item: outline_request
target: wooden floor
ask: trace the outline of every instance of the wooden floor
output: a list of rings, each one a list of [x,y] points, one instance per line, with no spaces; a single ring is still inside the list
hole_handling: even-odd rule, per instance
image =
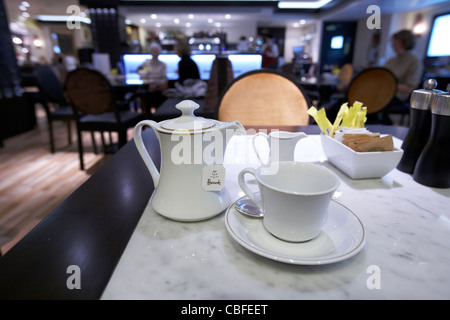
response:
[[[4,148],[0,148],[0,247],[2,255],[7,251],[43,219],[69,195],[106,162],[109,156],[101,154],[101,143],[100,134],[96,133],[96,144],[99,150],[99,155],[93,152],[91,136],[87,133],[83,133],[83,142],[86,147],[84,156],[86,171],[80,171],[75,125],[72,126],[73,143],[69,146],[67,136],[67,128],[64,123],[54,122],[55,136],[55,153],[50,153],[47,123],[42,106],[36,105],[37,125],[34,130],[4,140]],[[113,135],[113,140],[118,138]]]

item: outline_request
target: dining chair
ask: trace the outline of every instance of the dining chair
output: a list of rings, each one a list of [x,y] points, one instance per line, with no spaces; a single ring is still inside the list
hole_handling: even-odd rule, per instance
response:
[[[350,106],[356,101],[362,102],[367,109],[367,115],[379,113],[388,106],[395,96],[397,88],[397,80],[394,74],[389,69],[379,67],[365,69],[354,77],[349,84],[346,95],[348,103]]]
[[[67,76],[65,83],[66,93],[71,104],[77,120],[77,125],[78,145],[80,161],[80,168],[84,171],[83,150],[83,145],[81,135],[83,131],[95,132],[96,131],[101,132],[103,142],[103,132],[118,132],[118,148],[121,148],[127,141],[127,130],[133,127],[140,121],[145,119],[144,114],[136,112],[120,107],[116,99],[111,85],[107,78],[101,73],[95,70],[84,68],[79,68],[70,72]]]
[[[239,120],[244,126],[249,125],[305,125],[309,124],[310,119],[307,113],[309,105],[309,99],[303,92],[301,86],[293,78],[274,70],[260,69],[245,73],[232,81],[223,91],[219,100],[218,107],[218,117],[219,121],[226,121]]]
[[[45,111],[47,119],[50,143],[50,149],[51,153],[55,153],[55,148],[53,128],[53,121],[62,121],[66,123],[67,127],[68,140],[69,146],[72,142],[71,125],[72,121],[75,123],[76,119],[72,108],[68,103],[65,96],[63,85],[49,65],[39,65],[34,69],[35,80],[39,89],[39,94],[40,98],[39,101],[42,105]]]

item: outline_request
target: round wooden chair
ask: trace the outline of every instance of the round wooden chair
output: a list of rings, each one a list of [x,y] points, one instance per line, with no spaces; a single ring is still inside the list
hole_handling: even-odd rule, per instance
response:
[[[120,107],[116,98],[112,87],[106,77],[98,71],[84,68],[80,68],[72,71],[68,74],[65,83],[66,92],[77,119],[77,125],[78,145],[80,161],[80,168],[84,171],[83,150],[81,135],[82,130],[92,132],[96,131],[102,133],[102,141],[104,132],[118,132],[118,148],[122,147],[127,141],[127,130],[133,127],[140,121],[145,119],[144,114],[139,113],[129,110],[129,105],[125,108]],[[103,142],[105,153],[107,148]]]
[[[219,100],[218,117],[220,121],[226,121],[239,120],[244,126],[259,125],[288,125],[297,126],[309,124],[309,116],[307,112],[309,105],[309,100],[303,93],[301,86],[288,76],[273,70],[261,69],[248,72],[233,80],[224,90]]]
[[[386,68],[377,67],[375,68],[370,68],[363,71],[354,77],[348,86],[347,97],[348,104],[351,105],[356,101],[362,102],[366,108],[367,106],[367,114],[372,114],[377,113],[386,108],[395,96],[397,88],[397,80],[394,74]]]

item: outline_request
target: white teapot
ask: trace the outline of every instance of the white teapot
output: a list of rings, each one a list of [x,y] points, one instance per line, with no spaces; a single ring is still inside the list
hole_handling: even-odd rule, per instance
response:
[[[200,106],[191,100],[185,100],[175,105],[183,114],[178,118],[157,122],[150,120],[145,120],[138,123],[134,129],[134,140],[138,150],[152,177],[155,189],[150,201],[153,209],[160,214],[170,219],[182,221],[197,221],[211,218],[226,209],[232,201],[225,187],[225,170],[223,163],[226,145],[233,135],[237,133],[245,133],[245,129],[239,121],[235,121],[224,123],[216,120],[197,117],[192,113]],[[159,172],[145,148],[141,135],[143,126],[150,126],[154,131],[159,141],[161,150],[161,166]]]

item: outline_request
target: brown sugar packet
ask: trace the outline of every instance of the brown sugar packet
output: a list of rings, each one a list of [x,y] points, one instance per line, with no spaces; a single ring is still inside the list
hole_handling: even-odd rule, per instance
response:
[[[357,140],[361,140],[373,138],[378,138],[380,137],[380,133],[372,133],[356,134],[346,133],[344,134],[343,135],[343,141],[345,140],[350,141]]]
[[[377,133],[369,133],[365,134],[344,134],[342,137],[342,143],[347,146],[351,148],[352,148],[353,145],[356,145],[364,142],[374,138],[379,138],[381,134]]]
[[[366,137],[346,137],[345,141],[350,148],[357,152],[371,152],[390,151],[394,150],[393,140],[392,135],[381,137],[380,138],[379,133],[377,137],[376,135],[372,136],[364,135]],[[343,142],[345,145],[344,140],[345,135],[343,137]]]

